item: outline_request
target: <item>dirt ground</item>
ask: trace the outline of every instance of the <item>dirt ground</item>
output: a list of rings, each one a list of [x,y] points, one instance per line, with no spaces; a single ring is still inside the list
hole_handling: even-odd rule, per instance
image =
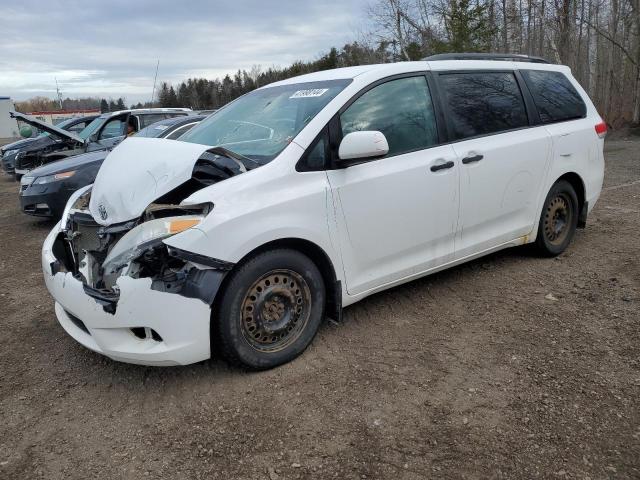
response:
[[[250,479],[332,478],[344,479],[505,478],[640,478],[640,140],[608,140],[605,190],[596,208],[568,251],[557,259],[538,259],[522,249],[512,249],[374,296],[346,309],[342,325],[325,324],[309,349],[297,361],[268,372],[248,373],[232,369],[218,359],[184,368],[150,368],[117,363],[85,349],[69,337],[56,322],[52,302],[42,282],[39,254],[41,243],[52,224],[20,214],[17,204],[17,184],[4,175],[0,178],[0,479],[87,479],[91,478]]]

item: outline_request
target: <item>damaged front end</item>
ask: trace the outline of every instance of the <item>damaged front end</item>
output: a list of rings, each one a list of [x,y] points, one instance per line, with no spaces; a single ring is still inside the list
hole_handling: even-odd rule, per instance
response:
[[[70,200],[63,214],[60,230],[51,248],[56,260],[51,264],[51,273],[68,272],[82,284],[85,293],[102,305],[105,312],[112,314],[116,312],[120,295],[119,278],[124,277],[135,279],[150,279],[152,290],[200,300],[210,306],[227,272],[234,266],[227,262],[166,245],[163,241],[172,236],[196,228],[213,209],[213,203],[183,205],[179,203],[194,192],[217,182],[247,171],[238,161],[205,151],[194,164],[191,177],[147,206],[140,216],[132,220],[106,225],[97,222],[91,212],[90,206],[92,191],[90,186],[78,191]]]
[[[41,252],[45,284],[55,300],[55,310],[59,323],[73,338],[86,347],[116,360],[147,365],[185,365],[210,358],[210,335],[211,307],[226,275],[234,267],[231,263],[189,251],[190,245],[209,241],[201,223],[216,212],[213,203],[190,202],[189,197],[196,192],[251,169],[241,162],[212,151],[211,147],[167,140],[130,138],[114,149],[102,166],[93,185],[76,191],[68,201],[60,222],[46,238]]]
[[[77,208],[76,204],[67,217],[65,225],[54,242],[54,255],[58,260],[52,267],[52,274],[62,271],[71,272],[76,279],[82,282],[85,293],[101,303],[107,312],[115,313],[119,297],[118,277],[125,276],[136,279],[151,278],[151,288],[156,291],[179,294],[189,298],[198,298],[210,306],[225,274],[233,265],[216,260],[215,266],[194,263],[189,253],[164,245],[163,240],[197,225],[211,209],[211,205],[169,206],[164,208],[154,205],[147,210],[142,218],[120,224],[102,226],[96,223],[88,212]],[[85,201],[80,197],[78,203]]]

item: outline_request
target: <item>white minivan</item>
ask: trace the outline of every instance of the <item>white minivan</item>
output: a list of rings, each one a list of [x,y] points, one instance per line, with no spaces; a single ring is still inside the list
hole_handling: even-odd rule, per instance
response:
[[[340,319],[341,309],[374,293],[500,249],[533,242],[542,255],[556,256],[565,250],[600,195],[604,170],[603,147],[606,125],[568,68],[524,57],[460,60],[455,56],[421,61],[345,68],[309,74],[262,87],[225,106],[176,141],[130,137],[110,153],[92,185],[73,194],[59,223],[47,237],[41,254],[44,274],[60,324],[78,343],[116,360],[149,365],[175,365],[203,361],[217,351],[231,362],[252,369],[266,369],[293,359],[309,345],[324,317]]]

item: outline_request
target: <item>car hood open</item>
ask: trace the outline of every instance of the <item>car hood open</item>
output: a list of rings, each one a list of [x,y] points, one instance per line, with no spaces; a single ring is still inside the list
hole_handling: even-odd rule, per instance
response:
[[[139,137],[132,137],[125,140],[109,153],[101,167],[93,185],[89,207],[90,212],[96,222],[102,225],[108,225],[125,222],[139,217],[154,200],[171,191],[191,178],[194,166],[203,153],[210,149],[210,146],[171,140]]]
[[[49,133],[53,136],[65,140],[71,140],[78,143],[83,144],[84,140],[74,133],[67,131],[46,123],[28,115],[23,114],[19,112],[11,111],[9,113],[11,117],[21,121]]]

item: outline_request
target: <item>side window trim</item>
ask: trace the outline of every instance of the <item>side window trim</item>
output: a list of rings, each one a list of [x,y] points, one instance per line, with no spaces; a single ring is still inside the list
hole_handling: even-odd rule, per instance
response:
[[[529,120],[529,126],[533,127],[542,125],[542,124],[538,110],[530,90],[523,76],[520,71],[516,69],[514,73],[525,102],[525,106]]]
[[[439,82],[437,81],[433,72],[430,71],[425,74],[430,92],[432,103],[434,107],[436,120],[436,124],[439,140],[438,145],[449,143],[453,136],[449,128],[448,122],[446,116],[446,111]]]
[[[323,171],[327,170],[332,162],[329,135],[330,121],[314,139],[306,150],[296,164],[295,169],[298,172],[306,172]],[[318,143],[318,142],[325,138],[325,164],[321,167],[312,167],[307,164],[310,155],[315,149]]]
[[[446,119],[446,126],[448,133],[448,140],[445,144],[453,144],[469,140],[503,134],[526,129],[534,127],[539,125],[532,124],[532,120],[527,103],[527,99],[528,89],[526,94],[519,81],[516,69],[457,69],[453,70],[444,70],[433,72],[435,78],[435,82],[438,86],[438,91],[442,93],[439,100],[442,104],[442,108]],[[522,96],[528,120],[528,124],[524,126],[484,134],[476,135],[459,139],[456,139],[453,133],[454,129],[451,115],[446,102],[444,101],[445,89],[440,78],[441,75],[454,74],[463,74],[466,73],[476,73],[480,74],[495,73],[506,73],[513,74],[515,78]],[[537,108],[535,111],[537,116]]]

